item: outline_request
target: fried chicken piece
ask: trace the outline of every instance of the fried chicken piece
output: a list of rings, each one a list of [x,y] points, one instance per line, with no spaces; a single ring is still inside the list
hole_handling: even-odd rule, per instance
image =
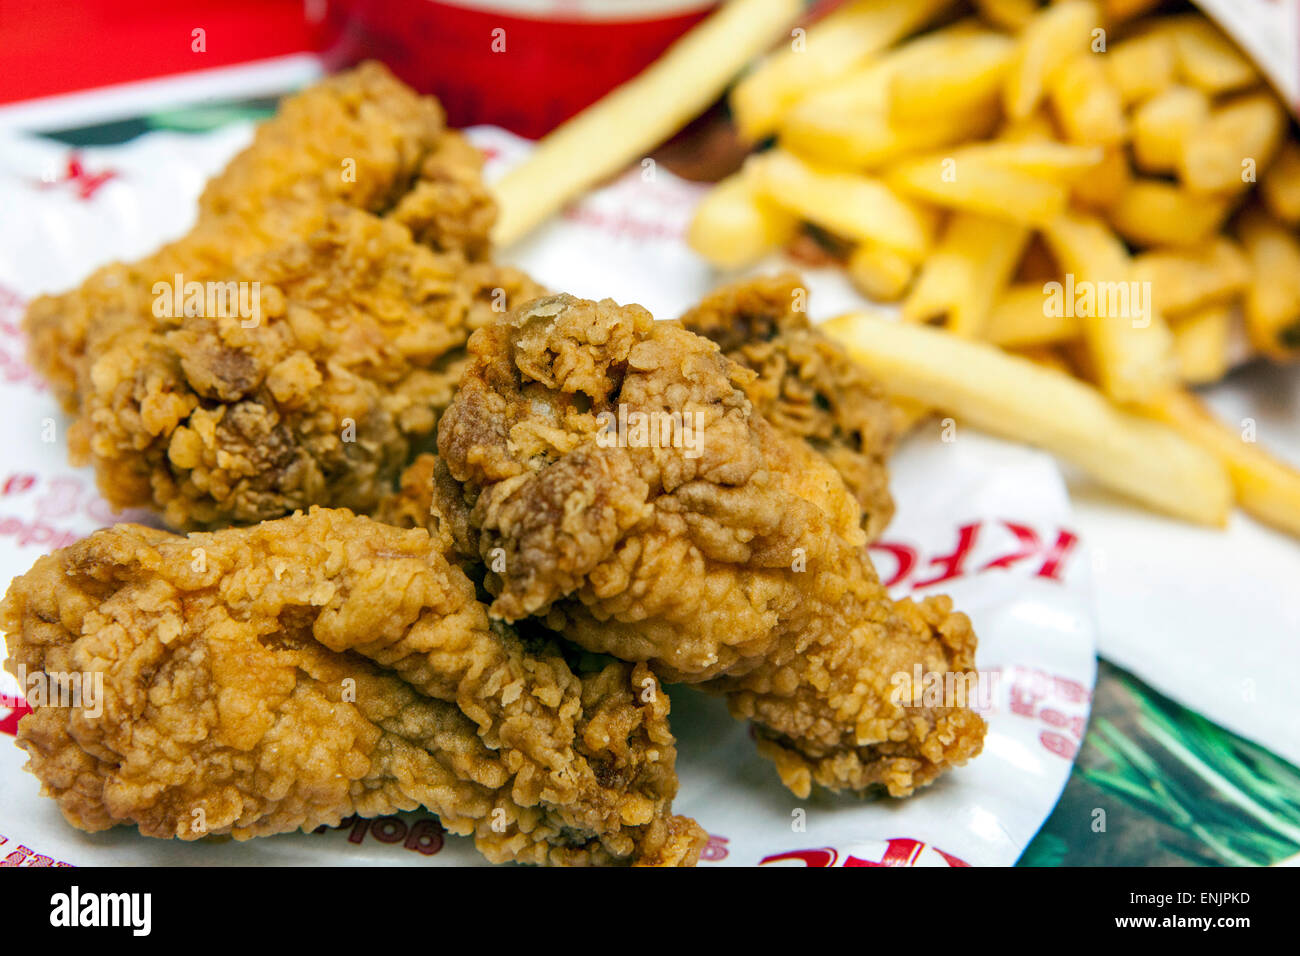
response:
[[[445,235],[429,225],[448,219],[431,210],[406,225],[420,225],[434,248],[478,259],[485,255],[496,207],[478,177],[481,159],[459,134],[447,129],[437,100],[414,93],[378,63],[365,63],[353,70],[332,76],[283,101],[276,116],[258,126],[253,142],[208,183],[200,199],[198,221],[190,233],[137,263],[114,263],[100,269],[74,291],[33,300],[24,325],[30,338],[28,361],[48,379],[67,411],[75,413],[80,382],[88,373],[90,337],[111,335],[116,324],[150,322],[154,281],[171,281],[177,272],[194,281],[223,280],[234,262],[291,238],[300,238],[320,227],[326,208],[338,202],[384,216],[414,189],[426,195],[437,185],[456,221]],[[456,182],[455,196],[445,186]]]
[[[481,157],[464,139],[445,129],[437,101],[413,93],[377,64],[368,64],[293,96],[202,194],[199,221],[190,234],[137,263],[105,266],[75,292],[36,300],[28,311],[29,361],[48,378],[73,419],[68,441],[73,462],[94,464],[101,492],[117,508],[154,505],[172,527],[189,528],[256,522],[316,503],[370,510],[390,487],[420,437],[429,436],[457,378],[468,333],[492,313],[543,291],[520,272],[483,261],[496,208],[479,177]],[[175,279],[225,290],[226,299],[215,306],[167,308]],[[260,304],[260,318],[228,307],[238,293]]]
[[[318,503],[366,511],[376,506],[420,442],[431,438],[439,411],[447,405],[464,360],[463,345],[471,331],[509,303],[534,297],[540,289],[519,271],[486,263],[466,263],[413,242],[405,227],[338,205],[328,211],[322,230],[248,261],[234,273],[241,282],[258,283],[262,314],[255,324],[237,316],[186,316],[172,329],[140,324],[97,349],[94,389],[83,395],[83,412],[68,433],[73,459],[94,461],[102,490],[115,506],[155,504],[172,527],[201,527],[263,520]]]
[[[187,840],[225,833],[241,839],[427,807],[454,833],[471,834],[489,860],[561,864],[693,865],[706,836],[693,821],[670,813],[676,788],[674,740],[667,725],[668,700],[646,666],[615,663],[579,677],[550,642],[523,640],[509,626],[491,623],[473,585],[422,530],[403,531],[342,510],[314,510],[254,527],[182,537],[136,525],[116,525],[44,558],[12,584],[0,610],[8,645],[6,668],[17,676],[84,674],[102,680],[102,700],[77,707],[39,706],[19,724],[18,740],[34,773],[70,823],[89,832],[134,823],[143,835]]]
[[[438,524],[434,511],[434,485],[438,472],[436,455],[427,453],[417,456],[401,475],[397,489],[383,499],[373,513],[374,519],[402,528],[424,528],[437,538]]]
[[[439,464],[453,481],[434,483],[436,503],[462,551],[499,557],[486,577],[494,614],[510,622],[531,614],[585,648],[635,662],[649,662],[664,680],[695,682],[727,695],[732,714],[753,721],[764,753],[775,761],[783,782],[802,797],[817,785],[859,791],[879,786],[900,797],[980,752],[985,722],[966,706],[919,706],[895,701],[891,679],[921,671],[961,678],[974,673],[975,634],[946,597],[893,602],[881,585],[867,555],[858,504],[835,469],[806,441],[776,429],[755,411],[746,391],[756,374],[725,358],[715,344],[672,323],[656,323],[643,308],[559,296],[542,299],[475,333],[464,378],[439,427]]]
[[[679,320],[684,327],[717,343],[728,357],[758,374],[744,389],[757,411],[780,431],[802,438],[831,462],[861,506],[862,523],[870,541],[885,529],[894,512],[887,467],[901,429],[898,412],[862,367],[852,361],[840,346],[809,323],[805,309],[808,292],[795,275],[783,275],[745,280],[715,290]]]

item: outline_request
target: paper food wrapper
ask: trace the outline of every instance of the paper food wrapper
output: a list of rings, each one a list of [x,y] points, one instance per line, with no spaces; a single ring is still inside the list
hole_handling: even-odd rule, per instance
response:
[[[1089,557],[1076,532],[1064,482],[1049,456],[961,429],[950,442],[921,436],[903,445],[892,466],[897,516],[872,554],[893,594],[948,593],[972,619],[979,636],[980,708],[990,725],[982,755],[906,801],[820,794],[800,801],[782,787],[772,766],[757,756],[746,726],[730,717],[723,702],[686,687],[670,688],[681,781],[677,810],[696,817],[712,836],[702,862],[708,865],[1011,865],[1058,800],[1085,730],[1095,673]],[[26,298],[69,287],[104,261],[141,255],[188,228],[201,184],[248,140],[247,126],[199,136],[153,133],[120,147],[86,150],[74,156],[53,142],[20,139],[0,144],[0,206],[8,213],[0,244],[0,437],[6,455],[0,475],[0,582],[6,584],[42,554],[123,517],[113,515],[96,493],[91,472],[68,467],[63,437],[66,421],[40,380],[25,365],[19,323]],[[20,864],[482,864],[469,839],[445,834],[432,814],[418,812],[245,842],[152,840],[126,827],[89,835],[70,827],[22,766],[25,758],[11,740],[23,705],[0,709],[0,860]],[[543,283],[578,294],[641,302],[662,318],[677,315],[717,281],[682,242],[683,229],[702,190],[661,170],[651,177],[633,172],[590,196],[509,256]],[[498,129],[477,129],[473,136],[489,157],[491,176],[526,153],[530,145]],[[815,314],[825,317],[843,306],[842,291],[824,282],[811,297]],[[17,683],[5,673],[2,688],[13,695]]]

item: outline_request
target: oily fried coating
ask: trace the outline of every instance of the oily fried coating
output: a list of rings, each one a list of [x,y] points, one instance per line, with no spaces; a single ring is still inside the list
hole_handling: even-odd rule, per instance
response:
[[[466,337],[494,311],[542,292],[522,273],[484,261],[495,208],[479,177],[481,157],[465,140],[445,129],[437,102],[413,93],[377,64],[368,64],[293,96],[203,193],[198,222],[191,233],[137,263],[105,266],[76,291],[34,301],[26,318],[31,360],[74,416],[68,441],[73,462],[94,464],[101,491],[114,507],[155,506],[174,528],[200,528],[264,520],[316,503],[369,511],[389,488],[420,439],[429,436],[458,376]]]
[[[863,526],[870,540],[877,538],[894,514],[887,465],[900,431],[897,412],[867,373],[849,358],[838,344],[811,325],[805,311],[808,293],[796,276],[787,274],[746,280],[718,288],[679,319],[684,327],[716,342],[728,357],[758,374],[744,389],[758,412],[782,432],[803,438],[831,462],[861,506]]]
[[[487,576],[494,614],[511,621],[531,614],[587,649],[651,665],[665,680],[699,682],[726,695],[734,715],[754,721],[763,752],[774,759],[785,784],[802,796],[816,783],[834,789],[882,788],[901,796],[980,752],[985,725],[966,705],[927,707],[896,699],[892,680],[920,666],[925,673],[973,678],[976,641],[968,620],[944,598],[893,602],[879,581],[866,552],[858,505],[837,472],[809,443],[777,430],[755,411],[745,391],[756,374],[727,359],[712,342],[670,323],[655,323],[645,309],[560,296],[540,300],[475,333],[470,342],[471,361],[439,428],[439,466],[455,481],[435,483],[436,503],[462,550],[501,556]],[[672,439],[673,422],[695,429]],[[652,424],[638,432],[636,412]]]
[[[47,378],[67,411],[74,413],[99,341],[112,338],[120,325],[151,324],[154,283],[183,275],[187,281],[224,280],[234,262],[315,230],[332,204],[341,203],[379,215],[394,213],[401,200],[418,190],[425,212],[404,222],[436,249],[479,260],[486,252],[495,206],[478,176],[482,158],[457,133],[446,129],[441,108],[434,99],[417,95],[378,63],[365,63],[353,70],[335,75],[283,101],[277,115],[258,127],[252,143],[207,185],[200,200],[198,220],[190,233],[136,263],[113,263],[96,271],[79,288],[60,295],[40,297],[31,303],[25,322],[29,343],[28,362]],[[430,206],[434,195],[442,198],[443,211]]]
[[[182,537],[136,525],[118,525],[44,558],[11,585],[0,611],[8,646],[7,669],[16,675],[90,673],[103,679],[101,707],[38,706],[19,725],[18,739],[34,772],[71,824],[91,832],[131,823],[147,836],[192,840],[213,833],[248,838],[426,806],[454,833],[471,834],[489,860],[561,864],[693,864],[705,837],[694,821],[673,815],[675,745],[667,723],[668,701],[646,666],[615,663],[579,677],[547,641],[526,642],[505,625],[491,624],[473,586],[422,530],[401,530],[340,510],[314,510],[254,527]]]
[[[239,316],[184,316],[170,330],[140,324],[98,350],[93,389],[82,396],[83,412],[69,431],[73,459],[93,461],[106,496],[116,506],[155,504],[173,527],[200,527],[263,520],[318,503],[369,511],[388,490],[416,444],[431,437],[439,410],[448,403],[463,361],[463,344],[473,328],[511,301],[535,296],[538,287],[516,270],[485,263],[466,263],[413,242],[404,227],[340,205],[328,211],[322,230],[247,261],[235,273],[240,282],[257,283],[261,314],[255,322]]]

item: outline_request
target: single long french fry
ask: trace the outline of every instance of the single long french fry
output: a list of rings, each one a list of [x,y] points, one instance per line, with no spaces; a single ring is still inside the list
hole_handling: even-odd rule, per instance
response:
[[[1212,95],[1216,95],[1253,86],[1261,81],[1260,74],[1250,61],[1213,23],[1199,12],[1157,19],[1150,28],[1153,32],[1171,37],[1176,47],[1180,75],[1184,81]]]
[[[1108,226],[1095,216],[1069,212],[1056,218],[1044,230],[1045,239],[1066,277],[1061,292],[1063,308],[1078,315],[1104,392],[1119,402],[1142,400],[1171,386],[1173,382],[1172,337],[1164,318],[1155,308],[1146,288],[1133,284],[1131,266],[1126,249]]]
[[[1063,310],[1053,311],[1045,307],[1048,296],[1041,283],[1017,283],[1007,288],[994,304],[987,321],[982,339],[1004,348],[1022,348],[1050,345],[1078,337],[1083,333],[1079,317]]]
[[[698,204],[688,232],[688,243],[708,261],[722,268],[738,268],[751,264],[789,241],[797,231],[798,219],[759,192],[751,163],[744,169],[718,183]]]
[[[1038,12],[1038,3],[1034,0],[975,0],[975,6],[982,19],[1005,30],[1018,32],[1026,26]]]
[[[1229,349],[1233,310],[1229,304],[1218,303],[1205,306],[1183,317],[1172,325],[1174,340],[1173,351],[1180,380],[1189,385],[1207,384],[1218,381],[1228,372]]]
[[[901,298],[912,281],[916,271],[916,264],[906,257],[874,241],[865,241],[858,244],[850,255],[846,265],[847,274],[855,287],[871,300],[878,302],[893,302]]]
[[[1221,422],[1194,396],[1185,392],[1173,391],[1143,409],[1152,417],[1169,425],[1219,458],[1231,478],[1237,500],[1242,508],[1262,521],[1289,533],[1300,536],[1300,472],[1270,455],[1244,433]]]
[[[1123,104],[1127,106],[1144,101],[1162,92],[1174,83],[1177,72],[1177,56],[1174,42],[1169,35],[1147,33],[1127,38],[1112,45],[1105,55],[1105,67],[1110,81],[1118,92]]]
[[[1203,125],[1210,113],[1210,100],[1204,92],[1189,86],[1172,85],[1144,102],[1134,111],[1131,126],[1133,152],[1136,165],[1145,172],[1160,173],[1174,172],[1183,154],[1185,144]]]
[[[1065,209],[1068,199],[1068,188],[1060,183],[1021,172],[1005,164],[951,155],[933,154],[900,162],[886,171],[885,180],[901,193],[947,208],[957,209],[1029,225],[1041,225],[1053,219]]]
[[[732,0],[679,40],[654,64],[545,137],[525,162],[509,171],[493,188],[500,206],[500,217],[493,231],[494,243],[503,247],[518,239],[592,185],[612,175],[673,134],[714,101],[745,64],[783,34],[802,11],[801,0]]]
[[[1260,183],[1260,192],[1265,204],[1274,217],[1293,228],[1300,225],[1300,143],[1293,140],[1286,143],[1273,163],[1266,171]]]
[[[1170,320],[1196,309],[1234,297],[1247,288],[1251,279],[1250,265],[1242,249],[1231,239],[1225,236],[1216,236],[1201,244],[1184,248],[1163,248],[1143,253],[1133,258],[1133,277],[1135,281],[1150,283],[1154,303],[1157,309]]]
[[[1031,140],[1023,142],[998,141],[972,144],[950,152],[957,166],[967,161],[1003,167],[1021,174],[1068,185],[1072,185],[1089,176],[1105,158],[1106,151],[1100,147]]]
[[[1179,178],[1186,187],[1197,192],[1231,193],[1243,191],[1258,178],[1254,171],[1267,168],[1281,144],[1287,128],[1288,116],[1278,99],[1270,92],[1262,92],[1238,97],[1213,109],[1209,117],[1184,142],[1178,165]]]
[[[891,393],[921,400],[985,431],[1041,447],[1074,464],[1105,485],[1166,513],[1207,525],[1220,526],[1227,520],[1233,492],[1223,467],[1215,457],[1167,427],[1116,408],[1099,391],[1067,375],[983,343],[964,340],[935,329],[856,313],[835,318],[822,326]]]
[[[1017,50],[1008,74],[1004,90],[1004,104],[1011,119],[1023,119],[1034,110],[1045,93],[1048,79],[1072,54],[1089,49],[1093,30],[1101,26],[1100,16],[1096,4],[1087,0],[1065,0],[1041,11],[1020,33]]]
[[[1015,49],[1015,42],[1005,35],[991,31],[983,31],[966,36],[947,57],[927,59],[906,70],[896,71],[890,83],[889,115],[896,123],[917,123],[937,115],[959,113],[996,100]]]
[[[1049,98],[1053,110],[1069,142],[1086,145],[1112,146],[1122,142],[1127,136],[1127,123],[1120,92],[1110,81],[1101,54],[1083,51],[1077,53],[1051,75],[1048,82]]]
[[[843,75],[920,27],[951,5],[953,0],[857,0],[838,9],[813,26],[787,48],[770,55],[737,85],[730,98],[733,112],[740,134],[753,141],[774,132],[787,112],[808,93]]]
[[[936,249],[925,261],[911,293],[903,304],[903,316],[908,321],[925,323],[940,318],[949,332],[964,337],[981,337],[992,305],[1011,278],[1029,239],[1029,230],[1025,226],[966,213],[957,213],[952,216]]]
[[[1300,350],[1300,239],[1256,206],[1243,212],[1238,224],[1238,233],[1251,266],[1251,282],[1245,297],[1245,321],[1251,345],[1274,359],[1292,359]]]
[[[1110,224],[1127,240],[1139,246],[1192,246],[1208,240],[1222,227],[1230,208],[1229,197],[1194,193],[1176,184],[1152,179],[1135,179],[1126,188],[1116,204],[1109,211]]]
[[[1001,114],[996,95],[965,99],[963,108],[945,110],[927,117],[923,122],[890,116],[893,79],[927,69],[927,64],[948,63],[963,56],[972,43],[979,45],[987,35],[968,20],[906,42],[838,81],[809,94],[792,109],[780,124],[780,144],[809,158],[839,166],[873,169],[895,158],[987,135],[993,130]]]
[[[793,213],[842,237],[854,240],[873,240],[914,261],[918,261],[931,249],[935,217],[928,211],[894,192],[884,182],[867,176],[830,170],[777,149],[753,158],[757,181],[764,195]]]
[[[987,135],[995,128],[1000,114],[996,103],[986,103],[961,112],[940,115],[918,123],[896,123],[883,111],[848,112],[799,107],[787,120],[781,129],[779,140],[782,146],[810,159],[837,166],[866,170],[875,170],[894,160]]]

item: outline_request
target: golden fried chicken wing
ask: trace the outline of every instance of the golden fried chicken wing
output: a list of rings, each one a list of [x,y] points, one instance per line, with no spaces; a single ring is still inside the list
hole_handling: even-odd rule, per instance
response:
[[[679,319],[684,327],[716,342],[728,357],[758,374],[744,387],[756,410],[779,430],[803,438],[830,461],[861,505],[863,527],[870,539],[877,538],[895,512],[886,468],[901,428],[897,412],[865,370],[851,360],[839,345],[810,324],[806,311],[808,291],[794,274],[785,274],[744,280],[717,289]]]
[[[493,312],[543,291],[520,272],[485,261],[495,208],[479,176],[482,157],[458,135],[445,129],[437,102],[413,93],[377,64],[366,64],[292,97],[204,192],[195,229],[141,262],[105,266],[73,292],[35,300],[28,311],[29,360],[48,380],[74,419],[68,441],[74,462],[94,464],[101,492],[115,507],[154,506],[173,527],[191,528],[255,522],[317,503],[366,510],[376,506],[450,397],[469,332]]]
[[[806,796],[813,784],[857,791],[878,787],[902,796],[980,752],[985,724],[963,701],[923,707],[894,694],[896,674],[973,675],[976,640],[968,620],[943,597],[893,602],[879,581],[867,554],[858,503],[834,468],[806,441],[776,429],[757,412],[746,391],[756,374],[725,357],[715,344],[672,323],[656,323],[643,308],[557,296],[541,299],[474,333],[464,378],[439,427],[439,465],[451,479],[434,485],[437,507],[461,549],[488,560],[493,613],[508,621],[532,615],[587,649],[650,665],[666,680],[696,682],[727,695],[733,714],[753,721],[762,746],[791,790]]]
[[[561,864],[694,864],[705,837],[694,821],[670,813],[676,788],[674,740],[667,725],[668,699],[646,666],[617,663],[578,676],[550,641],[521,638],[508,626],[490,622],[470,580],[446,559],[424,530],[400,530],[342,510],[314,510],[254,527],[180,536],[135,525],[118,525],[44,558],[12,584],[0,610],[8,646],[7,670],[18,676],[88,675],[103,682],[96,707],[37,706],[19,725],[18,739],[43,787],[73,825],[92,831],[133,823],[144,835],[187,840],[224,833],[242,839],[427,806],[452,833],[471,834],[489,860]]]

